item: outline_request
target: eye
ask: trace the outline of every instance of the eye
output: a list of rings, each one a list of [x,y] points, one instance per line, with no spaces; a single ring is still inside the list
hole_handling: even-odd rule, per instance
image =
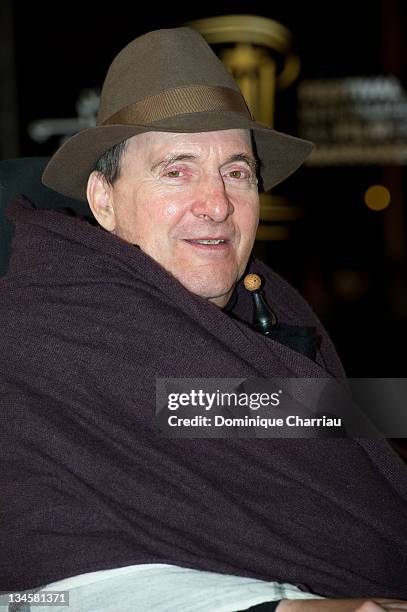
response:
[[[229,174],[231,177],[232,178],[240,179],[242,178],[246,178],[247,174],[247,172],[245,172],[242,170],[233,170],[229,172]]]
[[[251,173],[249,169],[241,168],[240,169],[236,169],[230,170],[226,172],[226,176],[232,179],[241,180],[249,180],[251,177]]]
[[[181,170],[171,170],[166,172],[166,176],[170,178],[179,178],[181,175]]]

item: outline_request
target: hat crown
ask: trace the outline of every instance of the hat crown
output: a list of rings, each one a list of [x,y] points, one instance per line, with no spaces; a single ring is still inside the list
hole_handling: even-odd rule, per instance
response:
[[[254,151],[260,161],[261,188],[266,190],[271,188],[289,175],[302,163],[312,150],[312,143],[277,132],[256,122],[252,117],[239,88],[226,68],[199,33],[189,28],[184,27],[150,32],[132,41],[114,59],[107,73],[102,90],[97,126],[83,130],[63,143],[47,164],[42,179],[44,184],[70,197],[86,201],[88,179],[99,157],[112,147],[133,137],[146,132],[196,133],[236,129],[251,130],[254,142]]]
[[[116,113],[128,106],[147,98],[173,89],[197,85],[226,87],[241,93],[231,75],[200,34],[189,27],[153,31],[137,38],[127,45],[115,58],[110,66],[103,85],[97,122],[98,126]]]

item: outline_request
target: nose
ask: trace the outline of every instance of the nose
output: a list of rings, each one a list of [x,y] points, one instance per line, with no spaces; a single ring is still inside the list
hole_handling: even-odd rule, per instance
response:
[[[205,181],[201,181],[196,199],[193,205],[192,211],[195,216],[203,218],[208,218],[215,222],[220,223],[226,220],[234,211],[233,205],[230,201],[221,175],[217,176],[205,177]]]

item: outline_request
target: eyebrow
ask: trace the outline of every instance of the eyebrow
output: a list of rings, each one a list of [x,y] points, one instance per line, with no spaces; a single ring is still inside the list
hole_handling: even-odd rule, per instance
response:
[[[175,162],[182,161],[193,160],[197,160],[198,156],[188,153],[180,153],[178,154],[170,154],[163,159],[153,164],[150,171],[154,171],[158,169],[165,169],[169,165]],[[226,159],[222,166],[226,165],[235,161],[242,161],[246,163],[250,168],[254,175],[257,173],[258,165],[256,158],[246,153],[238,153],[232,155]]]
[[[258,168],[258,162],[254,156],[249,155],[245,153],[239,153],[231,156],[225,161],[223,165],[236,161],[242,161],[246,163],[250,168],[254,176],[257,172]]]
[[[168,155],[164,158],[157,162],[151,167],[151,172],[160,168],[164,168],[173,163],[179,161],[184,161],[193,159],[197,159],[196,155],[184,153],[180,153],[175,155],[171,154]]]

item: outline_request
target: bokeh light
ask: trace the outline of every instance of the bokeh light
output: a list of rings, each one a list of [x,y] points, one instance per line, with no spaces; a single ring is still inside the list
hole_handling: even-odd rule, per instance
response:
[[[367,206],[372,210],[376,211],[380,211],[384,209],[389,205],[391,200],[391,196],[389,190],[385,186],[381,185],[371,185],[366,191],[364,195],[364,200]]]

